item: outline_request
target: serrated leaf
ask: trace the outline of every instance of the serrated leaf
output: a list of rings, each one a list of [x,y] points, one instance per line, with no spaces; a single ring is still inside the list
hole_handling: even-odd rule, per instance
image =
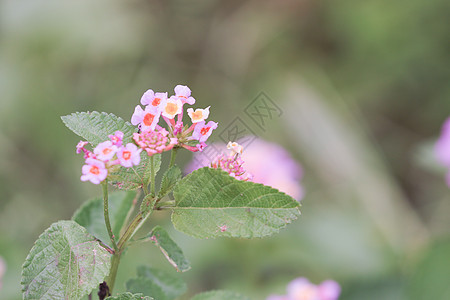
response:
[[[181,272],[185,272],[191,268],[189,261],[185,257],[182,251],[178,245],[172,240],[166,230],[160,226],[156,226],[149,235],[150,240],[157,246],[158,246],[171,265],[175,267],[177,271]]]
[[[169,193],[170,193],[177,183],[181,178],[181,171],[179,167],[174,165],[165,172],[163,176],[161,184],[161,188],[158,194],[158,198],[160,199],[167,195]]]
[[[118,130],[124,132],[123,141],[123,145],[131,142],[133,133],[137,132],[137,128],[130,123],[125,121],[121,118],[114,115],[103,112],[101,113],[95,111],[93,112],[77,112],[61,117],[62,120],[67,127],[79,136],[83,138],[94,146],[109,139],[108,135],[114,134],[114,132]]]
[[[117,172],[112,172],[109,176],[111,183],[115,186],[120,189],[129,190],[133,190],[144,187],[148,186],[151,181],[151,159],[145,151],[141,151],[141,161],[139,165],[130,168],[120,167]],[[156,154],[152,156],[154,161],[154,168],[155,174],[159,171],[161,163],[161,154]]]
[[[156,269],[144,266],[140,266],[137,270],[138,278],[131,279],[126,283],[127,291],[132,292],[140,292],[145,295],[150,296],[158,300],[173,300],[187,291],[187,287],[183,280],[178,277],[176,277],[169,273]]]
[[[103,198],[94,198],[83,204],[73,215],[72,219],[79,224],[87,229],[89,233],[99,239],[104,243],[112,247],[105,223],[104,219],[103,204]],[[117,241],[119,237],[120,231],[126,219],[127,214],[131,207],[136,196],[136,192],[130,192],[120,191],[109,194],[109,211],[110,221],[114,236],[115,236]]]
[[[218,291],[211,291],[205,292],[198,294],[192,298],[190,299],[193,300],[250,300],[250,298],[244,296],[234,292],[228,291],[216,290]]]
[[[124,293],[114,296],[107,297],[105,300],[153,300],[153,298],[146,296],[145,296],[141,293],[136,294],[132,294],[128,292],[127,292],[125,293]]]
[[[237,180],[221,170],[206,167],[197,170],[188,175],[177,184],[174,190],[174,195],[176,202],[172,215],[172,221],[176,229],[191,236],[199,238],[212,238],[221,236],[250,238],[267,236],[275,233],[300,216],[299,203],[291,197],[271,187],[256,183]]]
[[[38,239],[28,255],[23,266],[21,283],[23,294],[23,299],[79,299],[88,294],[102,282],[109,272],[111,255],[81,226],[73,221],[60,221],[51,225]]]

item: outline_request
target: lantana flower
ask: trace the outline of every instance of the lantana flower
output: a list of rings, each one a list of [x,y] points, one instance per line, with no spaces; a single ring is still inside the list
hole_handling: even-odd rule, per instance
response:
[[[182,112],[183,104],[181,100],[173,96],[166,100],[165,104],[162,109],[162,115],[167,118],[170,119],[174,119],[174,117]]]
[[[161,92],[155,93],[153,90],[149,89],[142,96],[140,101],[142,105],[150,105],[158,108],[161,109],[167,99],[167,93],[159,93]]]
[[[238,152],[231,150],[228,155],[222,154],[218,155],[210,165],[211,168],[221,169],[227,172],[231,176],[239,180],[246,181],[252,181],[253,175],[250,173],[243,167],[244,161],[241,157],[243,147],[237,143],[233,142],[229,142],[229,145],[233,145],[235,149],[241,150]]]
[[[201,143],[206,141],[209,137],[214,129],[216,129],[218,125],[216,122],[210,121],[206,124],[205,125],[205,121],[201,121],[203,122],[196,123],[196,125],[194,131],[192,135],[192,138],[197,140]]]
[[[106,141],[97,145],[94,149],[94,153],[99,160],[103,161],[107,161],[112,159],[116,153],[118,149],[111,141]]]
[[[135,108],[134,114],[132,115],[131,122],[134,125],[140,125],[141,130],[144,131],[154,130],[159,120],[161,112],[158,107],[157,107],[150,105],[146,106],[144,111],[138,104]]]
[[[137,105],[131,118],[131,124],[139,126],[138,131],[133,134],[133,140],[135,144],[129,142],[126,146],[122,145],[125,133],[118,131],[108,136],[111,140],[100,143],[94,148],[93,152],[84,147],[89,143],[81,140],[76,147],[78,153],[84,152],[86,163],[82,168],[82,181],[89,181],[98,184],[107,178],[109,170],[116,170],[115,166],[119,164],[123,167],[131,167],[140,164],[140,154],[144,149],[149,156],[171,150],[174,147],[186,149],[193,152],[201,151],[207,146],[206,141],[218,124],[211,121],[206,124],[205,120],[209,115],[209,107],[202,109],[187,109],[192,121],[191,126],[183,124],[183,104],[195,104],[195,100],[191,95],[191,91],[187,86],[177,85],[174,90],[176,94],[167,99],[167,93],[156,93],[150,89],[143,94],[140,101],[146,108]],[[241,176],[238,161],[234,161],[229,167],[231,172],[237,176]],[[161,114],[168,127],[167,130],[158,124]],[[178,115],[177,121],[174,118]],[[223,157],[224,161],[228,158]]]
[[[99,160],[91,158],[87,158],[89,159],[86,159],[86,163],[87,164],[82,167],[82,172],[81,181],[88,181],[88,180],[95,184],[99,184],[101,182],[106,179],[108,172],[105,166],[105,163]]]
[[[191,96],[191,90],[186,86],[182,85],[178,85],[174,88],[175,96],[175,97],[179,98],[184,103],[188,103],[186,104],[192,105],[195,103],[195,99],[192,97]]]
[[[117,131],[113,134],[115,135],[108,135],[113,145],[115,145],[119,147],[122,146],[123,136],[124,135],[123,132],[119,131]]]
[[[121,165],[125,167],[131,167],[134,165],[139,165],[140,161],[140,154],[142,150],[143,149],[138,149],[138,148],[135,144],[129,143],[125,146],[121,147],[117,153],[117,157]]]
[[[187,111],[188,114],[191,119],[192,123],[197,123],[203,121],[207,119],[209,115],[209,110],[210,106],[206,107],[208,108],[202,109],[196,109],[195,112],[192,108],[188,108]]]

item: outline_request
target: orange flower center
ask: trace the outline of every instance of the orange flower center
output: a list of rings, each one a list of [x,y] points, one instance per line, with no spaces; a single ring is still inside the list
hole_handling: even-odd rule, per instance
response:
[[[102,151],[103,154],[106,155],[112,152],[112,149],[108,148],[104,148]]]
[[[205,135],[209,132],[210,128],[211,127],[204,127],[200,130],[200,134]]]
[[[154,98],[153,102],[152,100],[152,105],[154,106],[158,106],[160,104],[161,100],[160,98]]]
[[[203,118],[203,114],[202,111],[195,111],[197,112],[193,112],[192,114],[192,118],[195,122],[197,120],[201,120]]]
[[[176,113],[178,109],[178,108],[177,104],[173,103],[167,103],[167,105],[165,109],[168,114],[172,115],[176,114]]]
[[[129,151],[123,151],[123,154],[122,155],[125,160],[129,160],[131,157],[131,152]]]
[[[143,122],[145,126],[151,126],[153,122],[155,116],[153,114],[147,113],[144,118]]]
[[[99,168],[96,166],[92,166],[90,170],[90,172],[91,174],[98,175],[100,172]]]

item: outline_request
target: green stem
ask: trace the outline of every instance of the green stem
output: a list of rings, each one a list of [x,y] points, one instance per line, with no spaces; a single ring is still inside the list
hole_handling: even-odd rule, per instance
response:
[[[150,158],[151,174],[151,193],[154,197],[155,193],[155,171],[154,162],[154,158],[152,155]]]
[[[173,148],[171,151],[171,157],[169,167],[170,168],[174,165],[177,152],[178,148]]]
[[[113,247],[116,252],[118,251],[118,248],[114,238],[109,218],[109,214],[108,195],[108,185],[107,180],[104,180],[102,184],[103,196],[104,212],[104,216],[105,222],[110,239]]]
[[[120,261],[121,256],[121,252],[116,252],[113,256],[112,258],[111,265],[110,273],[106,280],[108,288],[109,288],[109,294],[112,295],[112,293],[114,286],[116,278],[118,268]]]

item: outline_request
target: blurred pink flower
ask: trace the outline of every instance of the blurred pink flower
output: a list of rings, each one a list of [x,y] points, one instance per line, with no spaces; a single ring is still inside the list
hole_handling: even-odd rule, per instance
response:
[[[277,144],[268,142],[261,139],[256,139],[247,146],[243,148],[243,152],[241,157],[244,162],[244,169],[253,175],[252,181],[258,183],[271,186],[280,190],[300,201],[303,196],[303,189],[299,182],[302,176],[302,168],[283,147]],[[195,156],[193,160],[187,167],[185,171],[190,172],[194,170],[205,166],[209,166],[211,162],[206,161],[202,159],[195,159]],[[225,145],[220,143],[215,143],[212,148],[225,150]],[[246,136],[242,141],[249,140]],[[196,153],[195,155],[204,155],[201,153]],[[241,145],[246,143],[238,141]]]
[[[2,288],[2,281],[3,277],[6,272],[6,264],[2,257],[0,257],[0,291]]]
[[[287,295],[283,296],[271,295],[265,300],[338,300],[341,290],[341,289],[338,283],[332,280],[327,280],[318,285],[313,284],[307,278],[301,277],[290,282],[287,287]]]
[[[434,147],[436,157],[445,167],[450,168],[450,116],[444,123],[441,130],[441,134],[438,140],[435,145],[435,149]],[[450,186],[450,170],[447,174],[446,179],[448,185]]]

